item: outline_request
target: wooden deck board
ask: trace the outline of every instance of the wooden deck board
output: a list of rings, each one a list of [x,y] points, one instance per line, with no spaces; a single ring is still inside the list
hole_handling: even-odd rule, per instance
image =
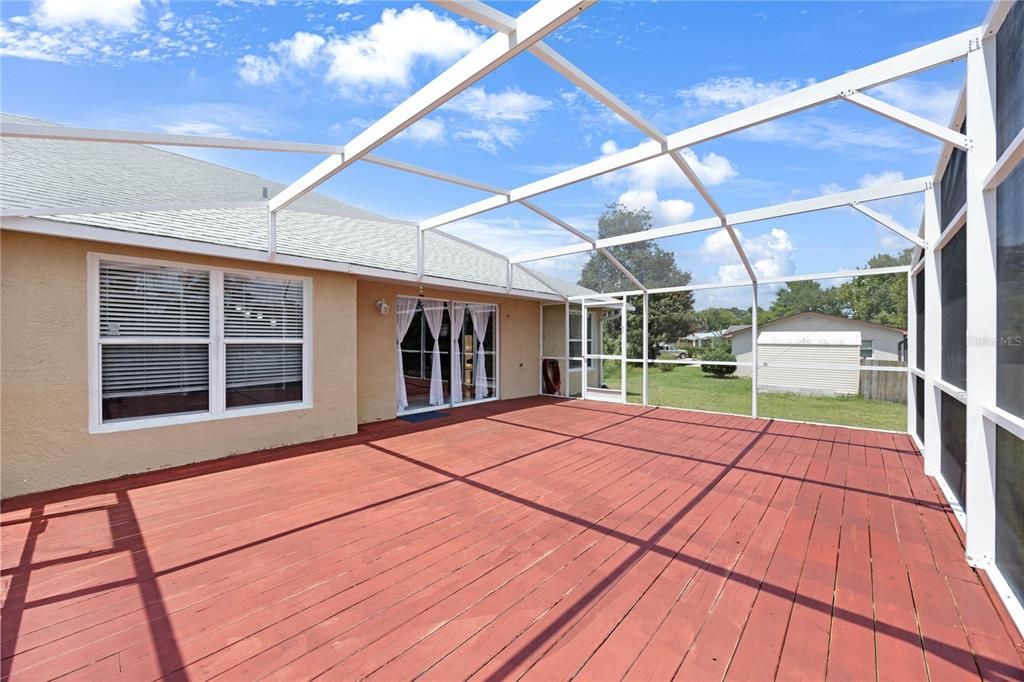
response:
[[[2,676],[6,679],[283,679],[569,679],[793,679],[1024,679],[1019,641],[984,580],[964,562],[961,535],[907,438],[898,435],[704,413],[535,398],[460,408],[443,418],[417,424],[396,421],[369,425],[356,435],[6,501],[2,515]]]

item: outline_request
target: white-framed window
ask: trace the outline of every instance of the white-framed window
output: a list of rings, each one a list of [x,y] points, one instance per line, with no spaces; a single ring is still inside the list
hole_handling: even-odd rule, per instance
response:
[[[873,340],[869,339],[862,339],[860,349],[860,356],[862,360],[868,360],[873,359]]]
[[[89,377],[90,431],[115,431],[308,407],[312,405],[311,338],[311,279],[156,260],[92,253],[88,254]]]

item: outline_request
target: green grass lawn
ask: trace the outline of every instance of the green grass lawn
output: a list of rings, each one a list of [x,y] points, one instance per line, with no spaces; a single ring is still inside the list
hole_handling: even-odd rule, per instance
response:
[[[759,416],[832,424],[902,431],[906,431],[907,415],[905,404],[863,399],[859,396],[841,397],[821,397],[784,393],[760,393],[759,398]],[[649,375],[649,404],[656,405],[749,415],[751,404],[751,379],[747,377],[730,377],[720,378],[705,374],[697,367],[674,366],[668,373],[656,366],[652,366]],[[629,365],[627,375],[627,401],[641,402],[642,371],[640,365]],[[617,363],[606,363],[606,383],[611,388],[619,388],[620,375]]]

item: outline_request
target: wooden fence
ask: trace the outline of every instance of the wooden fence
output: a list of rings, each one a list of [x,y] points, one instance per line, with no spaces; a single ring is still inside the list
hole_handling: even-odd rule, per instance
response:
[[[860,396],[868,399],[905,404],[907,399],[907,372],[873,371],[861,371],[859,391]],[[861,365],[866,366],[906,366],[903,362],[883,360],[862,360]]]

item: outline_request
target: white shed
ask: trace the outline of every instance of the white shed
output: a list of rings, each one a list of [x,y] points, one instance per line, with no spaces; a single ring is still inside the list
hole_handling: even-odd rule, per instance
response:
[[[758,335],[758,384],[760,390],[768,392],[786,392],[813,395],[833,396],[838,395],[855,395],[859,392],[861,335],[858,331],[765,331]],[[811,368],[794,367],[801,364],[815,366]]]

